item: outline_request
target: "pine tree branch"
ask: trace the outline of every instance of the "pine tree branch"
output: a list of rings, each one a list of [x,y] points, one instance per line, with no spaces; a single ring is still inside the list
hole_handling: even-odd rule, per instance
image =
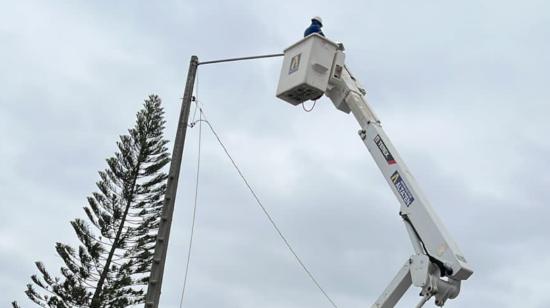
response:
[[[153,252],[156,239],[166,184],[167,175],[160,171],[170,160],[163,134],[165,122],[163,118],[164,113],[159,97],[152,95],[145,102],[143,109],[138,112],[135,126],[128,130],[128,134],[120,136],[115,154],[106,160],[107,168],[99,173],[99,180],[96,184],[98,191],[92,193],[84,210],[89,224],[80,219],[75,219],[71,224],[81,244],[77,251],[69,246],[59,243],[55,248],[65,264],[61,269],[62,278],[53,278],[46,271],[41,263],[39,267],[43,280],[34,275],[31,279],[46,295],[41,295],[29,284],[26,293],[31,300],[40,306],[60,308],[79,307],[107,307],[119,308],[143,302],[143,287],[149,278]]]

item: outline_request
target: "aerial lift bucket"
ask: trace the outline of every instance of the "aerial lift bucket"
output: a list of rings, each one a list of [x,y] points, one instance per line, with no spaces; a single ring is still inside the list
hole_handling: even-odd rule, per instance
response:
[[[284,58],[282,67],[276,96],[281,99],[293,105],[298,105],[309,100],[315,100],[324,94],[328,85],[333,62],[338,48],[338,44],[318,34],[313,34],[308,36],[287,48],[284,52]]]

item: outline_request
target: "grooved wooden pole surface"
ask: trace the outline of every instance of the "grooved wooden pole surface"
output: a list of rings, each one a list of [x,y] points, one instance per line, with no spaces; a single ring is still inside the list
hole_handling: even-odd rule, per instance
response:
[[[161,213],[161,219],[157,236],[151,272],[149,279],[145,303],[145,308],[158,308],[161,292],[165,263],[176,196],[179,176],[185,141],[193,90],[197,69],[199,62],[197,56],[192,56],[190,62],[185,89],[183,97],[177,130],[173,149],[168,177],[163,209]]]

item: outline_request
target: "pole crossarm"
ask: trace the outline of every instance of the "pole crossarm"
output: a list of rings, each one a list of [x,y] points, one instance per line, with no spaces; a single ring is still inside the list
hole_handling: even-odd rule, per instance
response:
[[[203,65],[210,64],[227,62],[231,62],[247,60],[259,59],[263,58],[280,57],[284,56],[284,54],[283,53],[279,53],[277,54],[271,54],[252,56],[242,57],[213,60],[201,62],[198,63],[198,65]]]

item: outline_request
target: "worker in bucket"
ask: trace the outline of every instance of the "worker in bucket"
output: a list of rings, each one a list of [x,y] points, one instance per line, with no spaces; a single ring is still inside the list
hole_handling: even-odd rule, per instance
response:
[[[321,17],[317,16],[316,16],[311,19],[311,25],[306,29],[304,33],[304,37],[305,37],[311,34],[316,33],[320,35],[325,36],[321,29],[322,27],[322,21]]]

